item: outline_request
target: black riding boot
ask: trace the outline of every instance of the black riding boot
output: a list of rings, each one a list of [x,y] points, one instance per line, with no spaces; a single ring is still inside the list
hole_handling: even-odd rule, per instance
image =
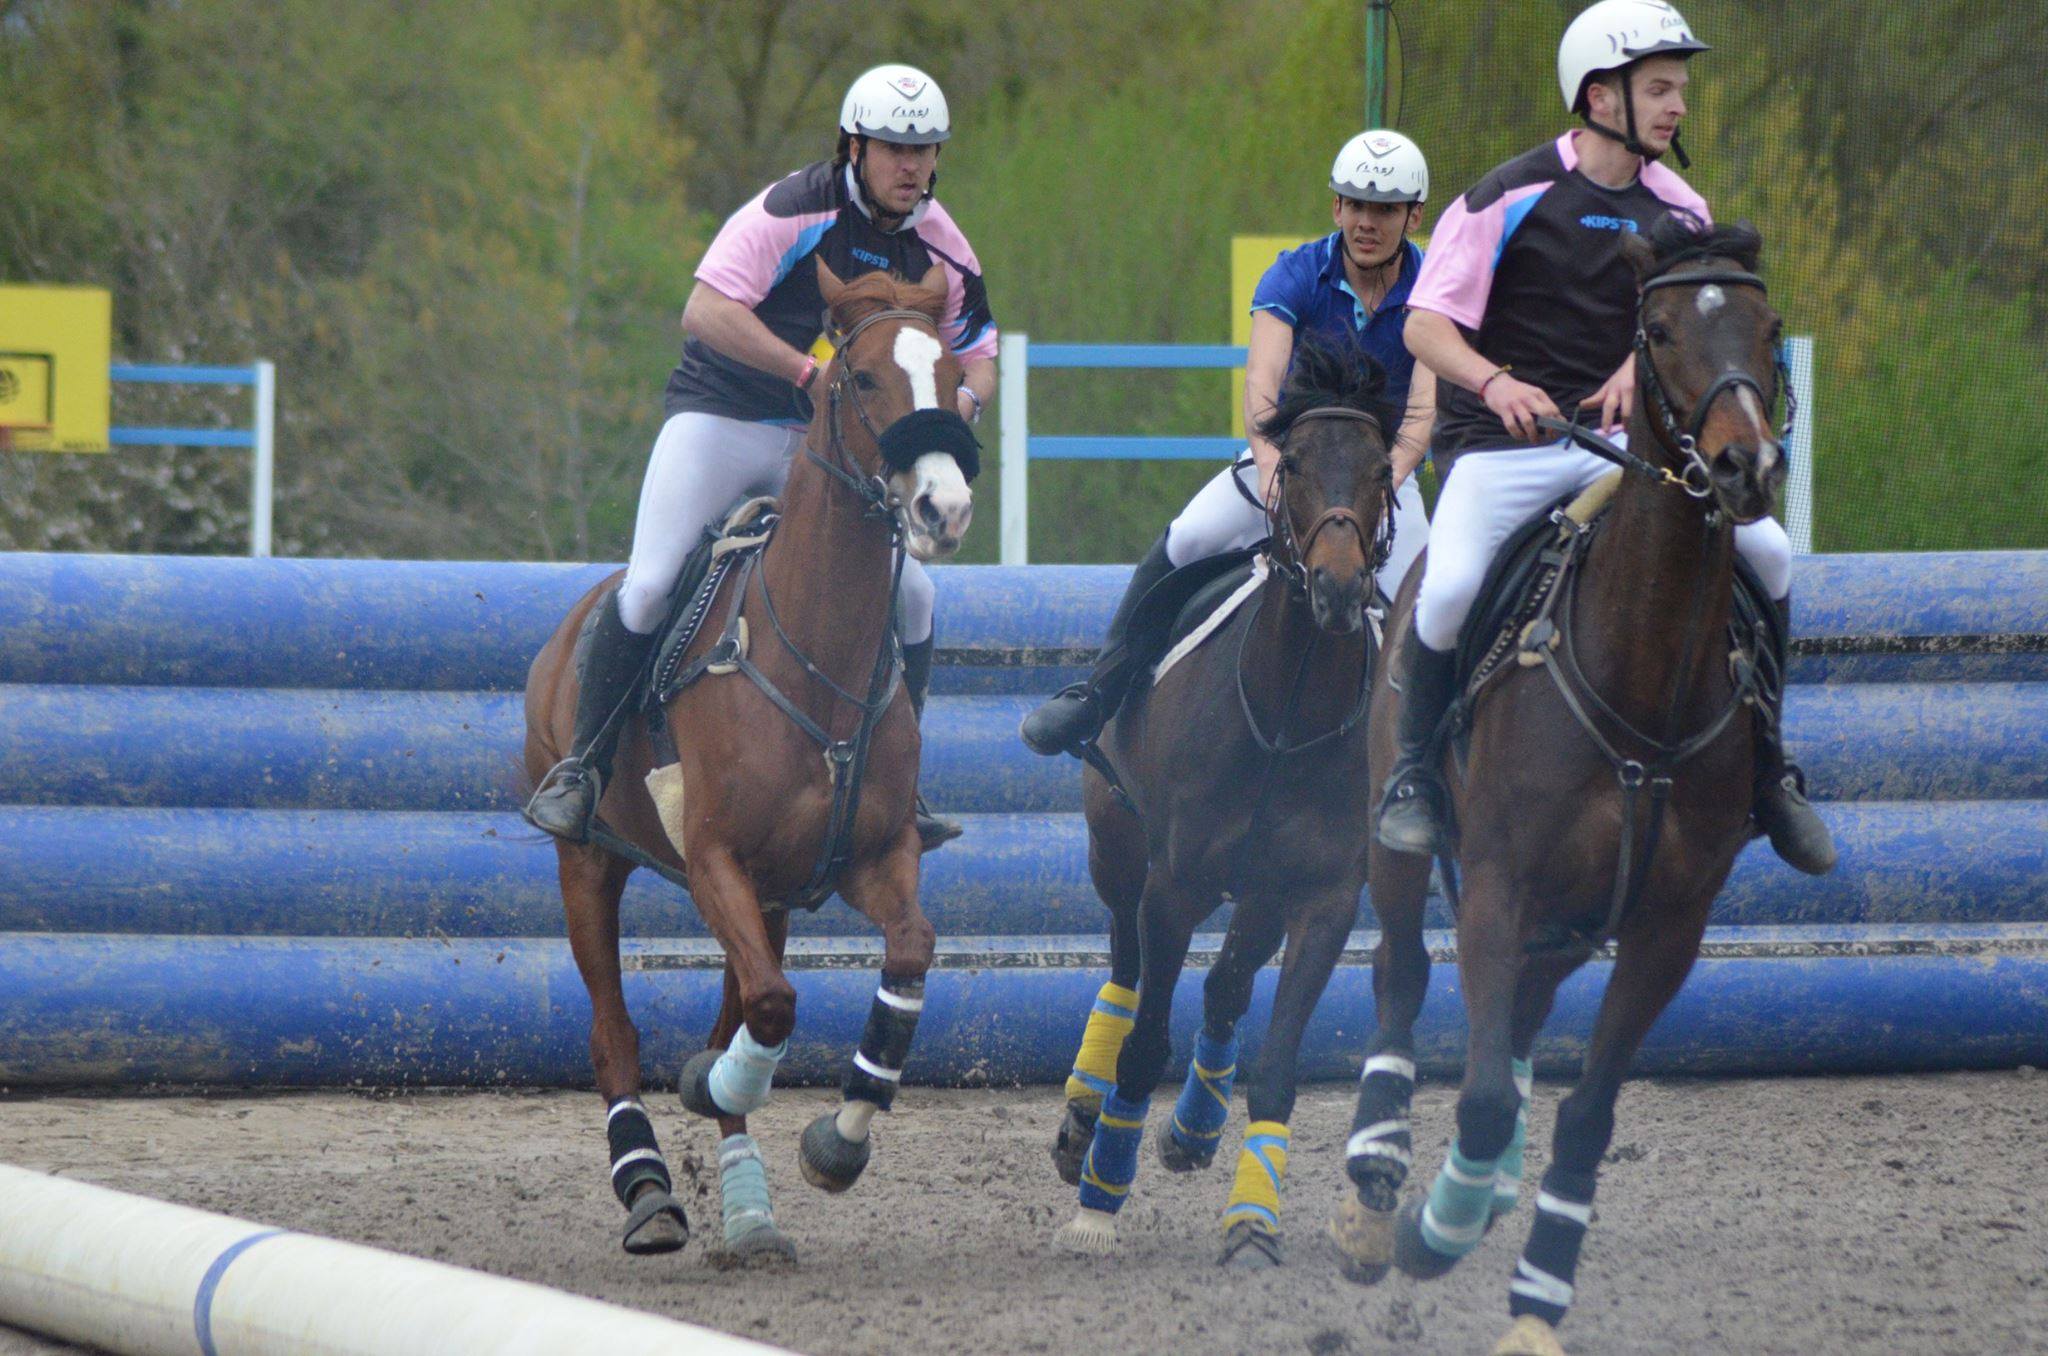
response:
[[[1431,758],[1433,739],[1454,694],[1456,651],[1439,652],[1423,644],[1412,628],[1412,622],[1401,651],[1401,700],[1397,720],[1397,762],[1384,788],[1377,824],[1377,841],[1393,850],[1430,856],[1443,848],[1444,786]]]
[[[571,842],[584,842],[607,778],[624,720],[617,722],[607,734],[604,724],[627,695],[654,638],[629,631],[621,620],[614,589],[594,608],[580,636],[577,657],[579,685],[573,744],[570,754],[550,770],[525,807],[524,816],[538,828]]]
[[[1136,567],[1117,609],[1090,677],[1065,689],[1027,715],[1019,728],[1022,739],[1031,750],[1046,757],[1074,751],[1098,734],[1121,703],[1143,658],[1127,645],[1127,633],[1140,602],[1152,588],[1171,573],[1174,567],[1166,554],[1166,537],[1163,533]]]
[[[1790,597],[1774,604],[1780,626],[1773,637],[1774,663],[1759,666],[1762,677],[1753,727],[1755,768],[1752,817],[1782,860],[1809,875],[1823,875],[1834,868],[1838,856],[1829,831],[1806,798],[1803,772],[1786,758],[1782,735],[1783,700],[1788,676]]]
[[[923,642],[903,647],[903,682],[915,714],[921,724],[930,679],[936,635]],[[928,852],[961,835],[964,829],[957,821],[933,815],[920,792],[916,798],[916,820],[922,851]]]

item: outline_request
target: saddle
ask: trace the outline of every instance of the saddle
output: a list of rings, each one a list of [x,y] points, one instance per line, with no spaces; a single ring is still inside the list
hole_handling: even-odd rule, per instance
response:
[[[669,612],[659,632],[647,683],[642,686],[638,710],[662,705],[673,693],[686,651],[697,636],[726,575],[744,555],[764,548],[779,521],[779,502],[770,496],[741,500],[717,524],[709,528],[684,563],[673,592]]]
[[[1149,645],[1141,653],[1158,661],[1152,665],[1151,682],[1155,683],[1219,627],[1255,590],[1265,573],[1258,562],[1259,548],[1255,546],[1182,566],[1147,595],[1133,624],[1133,633],[1150,622]],[[1149,618],[1146,612],[1157,596],[1157,615]]]
[[[1454,718],[1467,716],[1480,691],[1511,662],[1527,668],[1539,664],[1538,649],[1556,647],[1562,638],[1561,623],[1551,615],[1572,573],[1584,565],[1585,546],[1609,505],[1624,473],[1616,469],[1574,497],[1562,498],[1511,534],[1491,563],[1474,606],[1461,630],[1458,645],[1458,692]],[[1777,613],[1753,568],[1738,555],[1735,560],[1735,595],[1730,650],[1745,662],[1768,662],[1779,625]]]

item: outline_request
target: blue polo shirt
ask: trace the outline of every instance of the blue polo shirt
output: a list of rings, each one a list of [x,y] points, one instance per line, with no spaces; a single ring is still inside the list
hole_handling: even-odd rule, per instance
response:
[[[1415,363],[1403,340],[1408,298],[1422,266],[1423,251],[1411,241],[1403,241],[1404,256],[1399,275],[1376,312],[1368,317],[1345,275],[1339,232],[1281,253],[1263,275],[1254,293],[1251,311],[1270,311],[1293,327],[1296,337],[1312,332],[1336,347],[1357,346],[1379,362],[1388,375],[1387,396],[1399,409],[1406,406]]]

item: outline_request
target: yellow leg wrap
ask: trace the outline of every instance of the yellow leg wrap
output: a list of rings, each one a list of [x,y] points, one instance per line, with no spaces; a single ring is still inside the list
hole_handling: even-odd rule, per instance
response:
[[[1287,1124],[1270,1121],[1256,1121],[1247,1127],[1237,1166],[1233,1188],[1221,1221],[1226,1230],[1243,1221],[1278,1235],[1280,1195],[1286,1172],[1290,1134]]]
[[[1132,1029],[1138,1000],[1136,991],[1108,981],[1100,989],[1089,1016],[1073,1070],[1065,1084],[1065,1095],[1069,1101],[1098,1105],[1115,1084],[1117,1063],[1123,1043]]]

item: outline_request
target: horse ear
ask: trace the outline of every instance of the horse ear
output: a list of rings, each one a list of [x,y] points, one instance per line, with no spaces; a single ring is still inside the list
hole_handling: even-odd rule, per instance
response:
[[[821,295],[829,311],[836,306],[845,289],[845,283],[830,269],[822,258],[815,258],[818,282]]]
[[[1649,242],[1636,232],[1624,232],[1620,241],[1621,253],[1632,269],[1639,284],[1651,276],[1655,266],[1655,251]]]
[[[928,294],[935,301],[930,313],[934,322],[944,322],[947,304],[948,292],[944,264],[935,260],[930,268],[917,284],[918,288]]]

